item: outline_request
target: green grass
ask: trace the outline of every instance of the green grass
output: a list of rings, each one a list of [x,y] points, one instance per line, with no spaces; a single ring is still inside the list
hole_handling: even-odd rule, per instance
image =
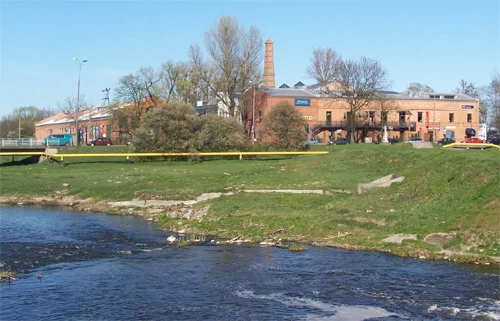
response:
[[[500,219],[498,214],[500,178],[500,153],[498,149],[477,150],[427,149],[415,149],[409,144],[387,145],[362,145],[343,146],[314,146],[312,150],[328,150],[330,154],[292,157],[272,156],[248,158],[239,163],[236,158],[189,161],[175,161],[168,159],[133,159],[129,165],[121,158],[66,158],[64,167],[51,163],[9,166],[12,157],[2,157],[0,194],[5,195],[51,195],[64,194],[93,199],[97,201],[142,199],[183,200],[193,199],[203,193],[233,191],[234,195],[208,201],[211,206],[208,215],[201,221],[162,218],[158,223],[164,227],[180,229],[181,226],[192,231],[227,238],[240,237],[256,241],[279,237],[294,242],[379,250],[406,255],[417,256],[421,253],[437,252],[439,248],[422,241],[426,234],[456,232],[458,237],[443,246],[450,249],[463,249],[466,245],[471,253],[500,257]],[[361,195],[356,194],[358,183],[366,183],[389,174],[404,176],[405,180],[390,187],[370,190]],[[333,192],[329,195],[268,193],[264,194],[239,192],[247,189],[319,189]],[[108,147],[84,147],[64,149],[63,153],[126,152],[130,147],[112,146]],[[418,234],[418,241],[405,241],[401,246],[380,242],[383,238],[396,233]],[[280,229],[287,231],[279,236],[273,233]],[[351,193],[338,193],[334,191],[347,191]]]

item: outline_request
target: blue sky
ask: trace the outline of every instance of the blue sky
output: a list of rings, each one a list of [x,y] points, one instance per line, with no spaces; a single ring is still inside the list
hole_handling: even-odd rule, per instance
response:
[[[68,97],[77,97],[78,65],[72,58],[88,59],[81,71],[81,92],[90,104],[98,105],[103,97],[102,89],[111,88],[110,99],[119,78],[144,66],[150,66],[156,69],[165,61],[187,61],[187,50],[191,44],[198,44],[204,49],[204,34],[223,16],[233,16],[246,28],[254,24],[262,33],[264,40],[272,39],[274,43],[276,86],[286,83],[291,86],[300,80],[307,85],[315,82],[306,76],[314,48],[331,47],[347,59],[359,59],[362,55],[377,60],[386,68],[393,83],[392,90],[404,91],[412,81],[432,86],[436,91],[449,92],[457,88],[461,78],[478,86],[488,85],[494,72],[500,74],[500,0],[404,0],[312,0],[308,1],[290,0],[235,0],[217,1],[205,0],[177,1],[160,0],[132,1],[121,0],[93,1],[52,1],[0,0],[0,116],[11,113],[14,108],[31,105],[54,109]]]

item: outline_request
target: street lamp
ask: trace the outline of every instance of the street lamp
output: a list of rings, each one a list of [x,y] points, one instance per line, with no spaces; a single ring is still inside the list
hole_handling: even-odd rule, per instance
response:
[[[252,142],[253,145],[255,142],[255,106],[255,102],[256,88],[254,83],[253,88],[253,94],[252,111],[252,126],[251,130]]]
[[[433,93],[433,142],[436,142],[436,131],[435,127],[436,125],[436,100],[435,102],[436,95],[437,94]]]
[[[82,64],[87,62],[89,60],[85,59],[84,58],[81,62],[77,57],[74,57],[73,60],[79,62],[79,67],[78,86],[77,96],[76,115],[75,119],[76,133],[76,145],[78,146],[79,142],[79,138],[78,121],[79,114],[80,94],[80,79]]]

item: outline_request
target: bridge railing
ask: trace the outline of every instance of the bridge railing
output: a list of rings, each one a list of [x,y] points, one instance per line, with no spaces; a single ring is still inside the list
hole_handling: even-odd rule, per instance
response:
[[[36,138],[0,138],[0,146],[4,147],[5,146],[42,146],[43,144],[42,140],[41,139],[37,140]]]

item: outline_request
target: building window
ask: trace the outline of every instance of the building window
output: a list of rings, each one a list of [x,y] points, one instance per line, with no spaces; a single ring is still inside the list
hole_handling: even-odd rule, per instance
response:
[[[472,114],[468,113],[467,116],[467,122],[470,122],[468,123],[472,122]]]
[[[373,126],[374,122],[375,115],[375,111],[369,111],[369,126]]]
[[[417,117],[418,122],[422,122],[423,120],[423,112],[418,112]]]
[[[405,125],[406,117],[406,111],[403,111],[399,112],[399,120],[400,126],[404,126]]]
[[[454,113],[449,113],[449,122],[452,123],[454,122]]]
[[[381,115],[382,120],[385,124],[387,121],[388,117],[388,113],[387,111],[383,111]]]

